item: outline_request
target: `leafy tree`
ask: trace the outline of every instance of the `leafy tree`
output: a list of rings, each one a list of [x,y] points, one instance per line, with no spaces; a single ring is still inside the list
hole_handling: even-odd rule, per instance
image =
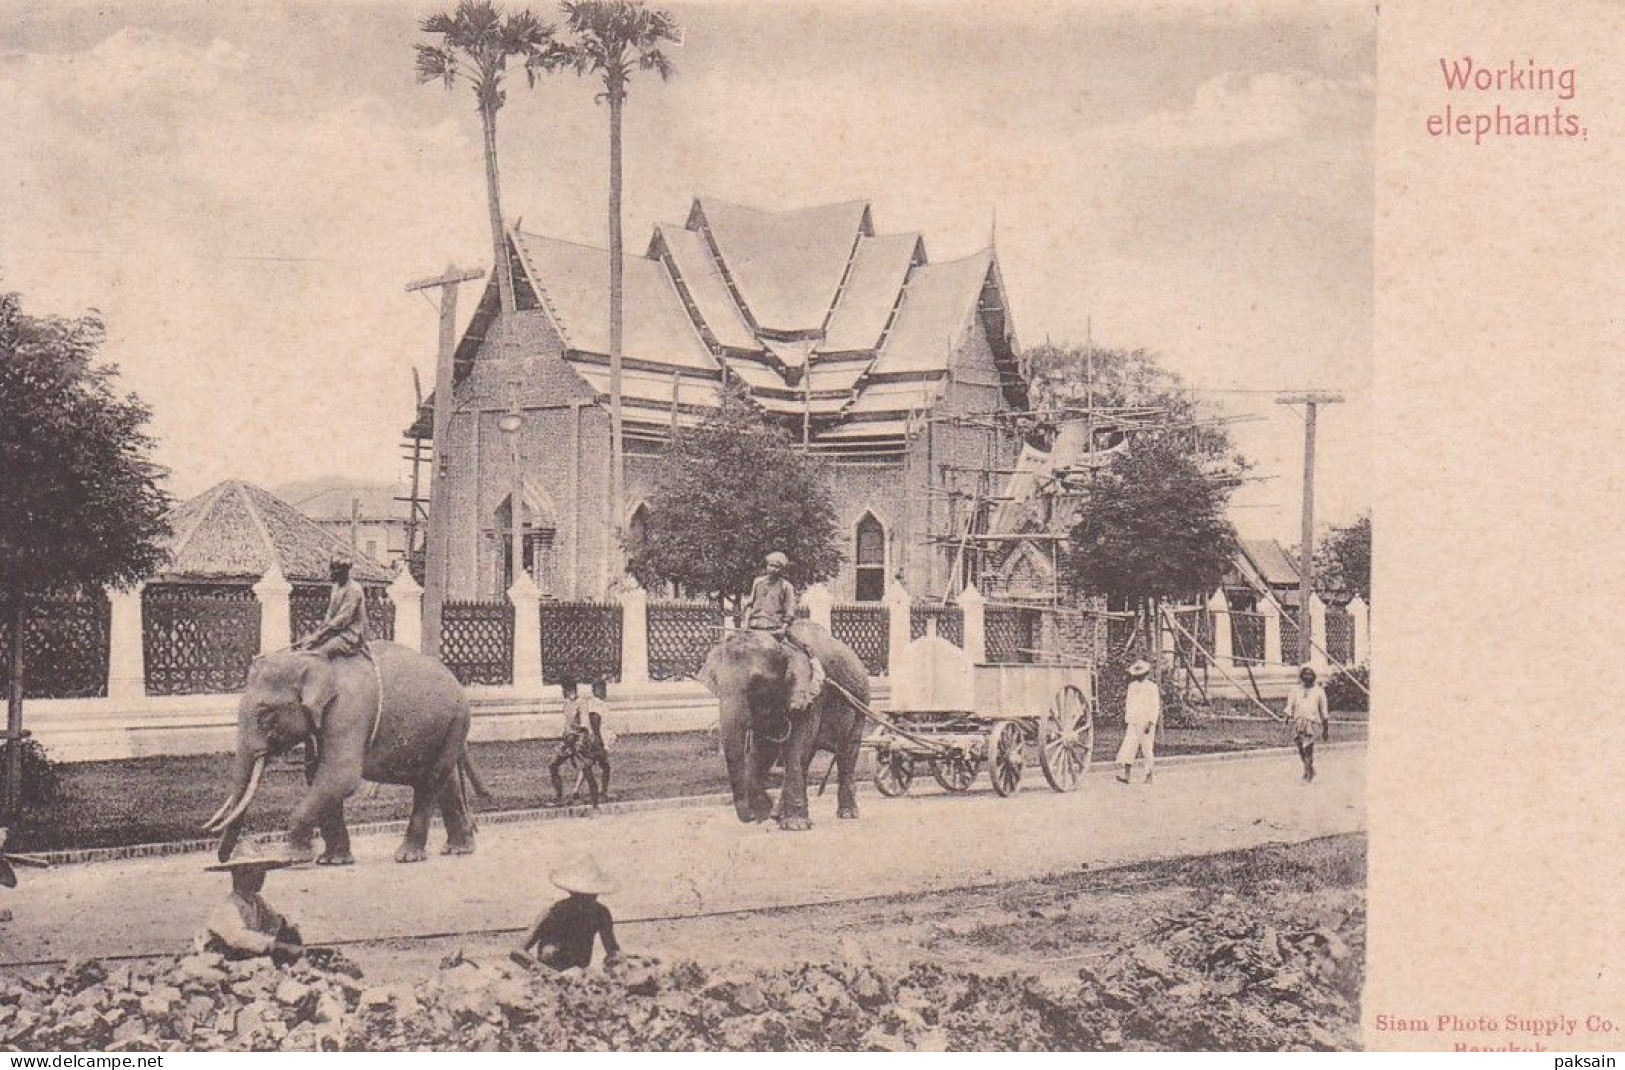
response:
[[[115,392],[116,366],[94,364],[104,339],[103,323],[96,316],[36,318],[23,314],[15,294],[0,295],[0,487],[4,488],[5,505],[0,514],[0,601],[10,625],[8,739],[20,738],[24,689],[24,640],[30,597],[54,591],[123,585],[140,580],[162,566],[169,500],[159,483],[165,472],[149,459],[154,442],[145,431],[151,412],[136,396]],[[23,747],[7,746],[6,810],[14,816],[20,796]]]
[[[537,67],[534,61],[554,49],[554,27],[541,21],[527,9],[508,15],[492,0],[462,0],[452,14],[440,13],[429,16],[420,23],[421,32],[440,36],[440,44],[416,44],[416,72],[419,83],[441,81],[450,90],[459,80],[468,83],[474,91],[483,129],[485,167],[493,254],[502,312],[509,315],[516,309],[511,264],[506,254],[497,162],[496,116],[506,101],[505,77],[509,61],[523,62],[529,84],[534,85]]]
[[[680,42],[681,32],[670,13],[645,7],[641,0],[566,0],[561,4],[571,38],[557,50],[537,55],[530,69],[572,67],[579,75],[600,77],[604,89],[598,100],[608,104],[610,123],[609,230],[610,360],[610,392],[612,451],[610,499],[617,525],[625,514],[625,480],[622,408],[623,319],[624,307],[622,212],[622,118],[630,77],[636,71],[654,71],[665,81],[674,68],[660,46],[664,42]]]
[[[1371,563],[1371,520],[1368,512],[1346,526],[1332,528],[1321,541],[1314,554],[1314,581],[1316,590],[1324,596],[1335,595],[1351,597],[1357,594],[1366,604],[1370,603]]]
[[[769,425],[746,399],[732,394],[700,426],[678,433],[665,451],[648,506],[647,525],[629,549],[629,570],[646,586],[672,581],[690,590],[709,592],[736,611],[769,552],[781,549],[792,561],[786,576],[799,587],[833,577],[842,560],[832,496],[823,472],[781,430]]]
[[[1226,471],[1201,462],[1178,433],[1142,432],[1090,482],[1071,533],[1065,565],[1076,587],[1125,602],[1139,613],[1147,635],[1157,635],[1160,629],[1150,628],[1158,601],[1212,592],[1219,585],[1237,550],[1235,531],[1224,513],[1234,483]]]

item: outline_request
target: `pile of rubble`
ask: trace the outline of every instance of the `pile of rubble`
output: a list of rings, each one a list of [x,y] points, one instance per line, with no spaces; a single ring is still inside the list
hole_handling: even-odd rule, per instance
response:
[[[0,979],[0,1047],[75,1050],[948,1050],[1205,1049],[1356,1048],[1365,919],[1357,894],[1336,894],[1310,918],[1267,921],[1259,908],[1225,896],[1188,913],[1155,921],[1144,939],[1103,956],[1064,984],[1016,974],[986,976],[931,964],[877,966],[852,945],[842,962],[763,971],[629,957],[609,968],[535,973],[502,960],[482,964],[454,954],[430,978],[411,985],[369,986],[355,967],[336,955],[282,969],[263,961],[228,963],[209,953],[113,968],[87,962],[29,979]]]

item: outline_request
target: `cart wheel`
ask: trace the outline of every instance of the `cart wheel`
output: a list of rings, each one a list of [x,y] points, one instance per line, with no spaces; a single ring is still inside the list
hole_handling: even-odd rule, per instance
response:
[[[931,771],[935,781],[946,791],[956,793],[968,791],[980,770],[981,762],[977,759],[961,755],[955,755],[931,760]]]
[[[1014,721],[999,721],[991,730],[988,741],[990,777],[994,789],[1000,796],[1009,796],[1018,790],[1026,757],[1026,738],[1020,727]]]
[[[877,757],[877,764],[874,780],[877,789],[883,796],[890,797],[900,796],[907,792],[912,782],[914,774],[912,759],[906,755],[894,752],[881,752]]]
[[[1090,766],[1094,743],[1094,726],[1091,707],[1080,689],[1068,684],[1058,692],[1050,709],[1040,723],[1039,757],[1043,773],[1051,788],[1059,792],[1069,792],[1076,789]]]

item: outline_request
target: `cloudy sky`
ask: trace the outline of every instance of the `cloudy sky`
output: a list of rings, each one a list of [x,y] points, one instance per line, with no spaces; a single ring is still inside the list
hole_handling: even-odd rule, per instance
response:
[[[1314,386],[1341,389],[1349,399],[1321,420],[1320,518],[1343,522],[1369,503],[1374,15],[1368,5],[1292,3],[1208,5],[1100,3],[671,3],[687,33],[671,83],[637,83],[627,113],[627,236],[640,247],[654,221],[681,221],[696,192],[769,208],[868,198],[880,230],[922,230],[933,258],[951,259],[987,244],[993,217],[1020,340],[1082,341],[1090,321],[1097,344],[1151,347],[1237,414],[1262,417],[1235,430],[1266,480],[1245,489],[1234,517],[1244,533],[1296,539],[1303,422],[1264,393],[1217,393]],[[127,383],[153,405],[174,492],[188,496],[227,476],[265,484],[329,474],[386,480],[403,474],[397,441],[412,411],[411,368],[432,381],[436,312],[402,284],[455,263],[489,266],[478,122],[470,93],[414,83],[411,46],[430,4],[367,2],[210,4],[0,0],[0,286],[21,291],[31,312],[101,309]],[[604,244],[608,121],[590,86],[572,75],[512,88],[499,122],[505,209],[535,231]]]

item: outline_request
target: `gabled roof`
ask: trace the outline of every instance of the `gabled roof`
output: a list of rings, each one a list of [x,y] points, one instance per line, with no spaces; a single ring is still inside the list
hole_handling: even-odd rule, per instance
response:
[[[352,577],[362,583],[388,583],[393,573],[363,555],[282,500],[253,485],[229,479],[176,506],[170,514],[169,562],[158,579],[252,582],[263,576],[274,562],[291,583],[328,583],[330,558],[336,551],[348,552],[354,560]]]
[[[657,437],[673,424],[691,423],[715,405],[726,380],[740,382],[763,410],[789,420],[808,417],[813,442],[903,441],[910,415],[932,407],[945,391],[951,359],[978,319],[985,330],[1008,403],[1025,408],[1025,381],[1015,355],[996,254],[989,248],[955,261],[929,262],[919,233],[875,234],[869,206],[863,201],[769,212],[708,198],[697,198],[683,227],[655,226],[645,255],[624,258],[625,295],[623,400],[629,432]],[[606,251],[513,229],[509,235],[519,309],[546,316],[562,339],[565,359],[594,391],[608,394],[608,255]],[[497,308],[496,290],[489,285],[457,351],[456,380],[470,371]],[[433,423],[426,405],[409,435],[429,437]]]
[[[1241,549],[1266,584],[1272,587],[1293,587],[1300,583],[1299,569],[1275,539],[1239,539]]]
[[[687,227],[704,235],[723,262],[747,314],[759,330],[788,333],[821,332],[861,235],[873,233],[867,204],[861,201],[776,212],[769,212],[708,198],[696,198]]]
[[[531,285],[570,350],[608,356],[610,317],[608,288],[609,262],[608,251],[515,230],[512,234]],[[623,354],[625,358],[712,372],[719,367],[698,334],[668,273],[658,261],[626,255],[623,259],[624,300],[623,327]]]

